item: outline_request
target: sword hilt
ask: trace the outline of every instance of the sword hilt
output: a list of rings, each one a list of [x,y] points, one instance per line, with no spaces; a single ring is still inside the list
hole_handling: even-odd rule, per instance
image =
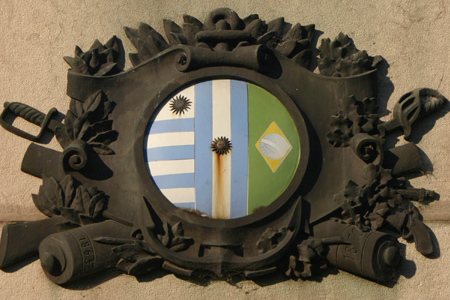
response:
[[[41,126],[41,125],[45,118],[45,114],[36,109],[32,107],[22,103],[16,102],[8,103],[10,102],[5,102],[4,104],[4,108],[7,109],[11,110],[11,112],[15,115],[20,117],[36,125]]]
[[[56,108],[52,108],[47,115],[32,107],[22,103],[16,102],[5,102],[3,111],[0,118],[0,125],[9,131],[17,135],[32,141],[37,142],[42,135],[44,130],[53,117],[57,112]],[[39,134],[35,136],[20,129],[12,125],[12,121],[8,123],[7,116],[12,114],[15,117],[20,117],[29,122],[41,127]]]

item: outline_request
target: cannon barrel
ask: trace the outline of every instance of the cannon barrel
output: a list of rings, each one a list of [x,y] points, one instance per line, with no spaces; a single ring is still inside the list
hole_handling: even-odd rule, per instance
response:
[[[366,278],[379,282],[386,282],[393,279],[397,274],[400,261],[400,249],[398,241],[391,235],[372,230],[367,231],[363,231],[354,225],[348,224],[339,219],[331,219],[331,220],[321,223],[314,227],[314,231],[315,237],[321,238],[340,237],[344,243],[333,245],[329,245],[329,250],[327,255],[327,259],[329,263],[341,269]]]
[[[119,223],[111,220],[89,225],[50,235],[39,245],[39,253],[42,267],[49,279],[58,284],[63,284],[68,282],[103,270],[114,266],[119,259],[112,249],[115,245],[104,244],[95,241],[95,238],[102,237],[106,237],[114,239],[126,239],[131,237],[131,227]]]

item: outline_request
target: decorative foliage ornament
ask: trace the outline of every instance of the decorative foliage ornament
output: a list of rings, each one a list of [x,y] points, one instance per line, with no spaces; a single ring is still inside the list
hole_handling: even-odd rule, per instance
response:
[[[324,39],[319,48],[318,66],[321,76],[309,71],[313,50],[314,25],[287,24],[282,17],[266,23],[255,14],[242,19],[231,9],[222,8],[212,11],[203,22],[185,14],[182,26],[164,19],[165,38],[146,23],[137,29],[125,28],[125,33],[138,51],[129,55],[134,68],[125,72],[118,63],[122,55],[116,36],[103,45],[97,40],[86,53],[77,46],[74,57],[64,57],[70,65],[67,94],[72,98],[63,124],[55,119],[56,108],[46,115],[22,103],[6,103],[0,122],[4,129],[38,143],[44,130],[54,133],[63,150],[57,151],[32,143],[23,157],[22,171],[44,180],[33,202],[50,219],[4,226],[0,244],[0,268],[6,268],[38,252],[45,274],[55,283],[62,284],[113,266],[127,274],[138,276],[162,268],[185,277],[225,278],[233,273],[251,278],[279,271],[291,277],[309,278],[331,265],[378,282],[395,281],[402,256],[397,238],[413,239],[420,254],[429,255],[435,251],[429,228],[422,222],[420,213],[411,201],[426,202],[434,197],[434,192],[410,187],[403,176],[423,169],[419,148],[412,143],[387,150],[385,136],[401,128],[407,139],[413,129],[412,124],[443,106],[446,100],[438,91],[420,88],[404,95],[395,106],[392,120],[384,123],[379,120],[375,83],[380,57],[372,57],[356,48],[351,39],[342,33],[334,40]],[[35,136],[15,128],[10,121],[10,115],[23,118],[41,127],[41,133]]]

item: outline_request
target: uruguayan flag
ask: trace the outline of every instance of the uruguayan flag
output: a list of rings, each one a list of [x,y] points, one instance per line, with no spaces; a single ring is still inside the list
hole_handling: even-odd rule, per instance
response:
[[[146,144],[146,159],[150,173],[156,185],[169,201],[179,207],[197,210],[214,218],[226,219],[245,216],[273,202],[284,190],[292,179],[298,164],[300,144],[293,120],[282,104],[271,94],[261,88],[243,81],[231,80],[214,80],[196,84],[181,91],[162,106],[148,126]],[[232,149],[228,154],[219,155],[211,150],[211,144],[214,138],[225,137],[231,141]],[[181,98],[187,100],[189,104],[177,114],[173,110],[173,101]]]

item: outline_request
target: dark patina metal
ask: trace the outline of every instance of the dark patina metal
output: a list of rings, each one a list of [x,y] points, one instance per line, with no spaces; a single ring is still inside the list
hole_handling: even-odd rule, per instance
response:
[[[215,138],[212,143],[211,145],[211,149],[219,155],[224,155],[231,151],[232,145],[229,139],[225,137],[221,137],[219,138]]]
[[[180,115],[185,113],[186,111],[190,109],[191,103],[191,101],[187,98],[183,96],[178,96],[171,100],[171,111],[175,113]]]
[[[63,124],[55,120],[53,109],[46,115],[24,104],[6,102],[0,124],[11,132],[38,143],[41,135],[33,136],[12,126],[7,115],[19,116],[55,134],[63,150],[57,151],[35,144],[29,146],[22,163],[22,171],[43,179],[43,184],[33,199],[38,209],[50,218],[40,221],[6,225],[3,229],[0,247],[0,267],[5,268],[39,252],[42,266],[49,279],[60,284],[112,267],[131,275],[139,275],[161,268],[186,277],[205,276],[222,278],[234,273],[252,278],[280,270],[288,276],[308,278],[329,264],[375,281],[384,282],[395,279],[402,256],[397,236],[414,239],[418,251],[427,256],[434,252],[430,230],[422,223],[419,212],[410,201],[422,201],[434,195],[432,191],[407,187],[401,176],[422,170],[422,161],[418,148],[412,143],[390,149],[385,147],[385,135],[401,127],[406,138],[410,135],[412,123],[441,107],[446,100],[438,91],[427,89],[414,90],[401,98],[395,107],[392,121],[381,123],[377,113],[376,90],[377,64],[382,59],[358,50],[347,36],[341,33],[335,41],[324,40],[319,48],[319,75],[308,70],[312,56],[314,25],[288,25],[282,17],[267,23],[254,14],[242,19],[231,9],[216,9],[202,22],[185,14],[183,28],[168,19],[163,22],[167,40],[147,24],[141,24],[138,29],[125,28],[126,33],[139,52],[130,54],[134,69],[122,71],[116,63],[120,53],[116,36],[103,45],[97,40],[86,53],[77,47],[74,57],[65,58],[70,65],[67,94],[72,99]],[[233,79],[258,85],[274,95],[285,107],[294,121],[301,142],[300,161],[291,182],[274,202],[246,216],[230,220],[209,218],[200,212],[178,208],[168,201],[155,184],[146,167],[143,150],[144,138],[149,122],[165,102],[169,100],[173,114],[182,115],[191,108],[190,98],[174,96],[182,89],[197,83],[216,79]],[[233,151],[230,138],[218,137],[212,141],[211,150],[221,156]]]

